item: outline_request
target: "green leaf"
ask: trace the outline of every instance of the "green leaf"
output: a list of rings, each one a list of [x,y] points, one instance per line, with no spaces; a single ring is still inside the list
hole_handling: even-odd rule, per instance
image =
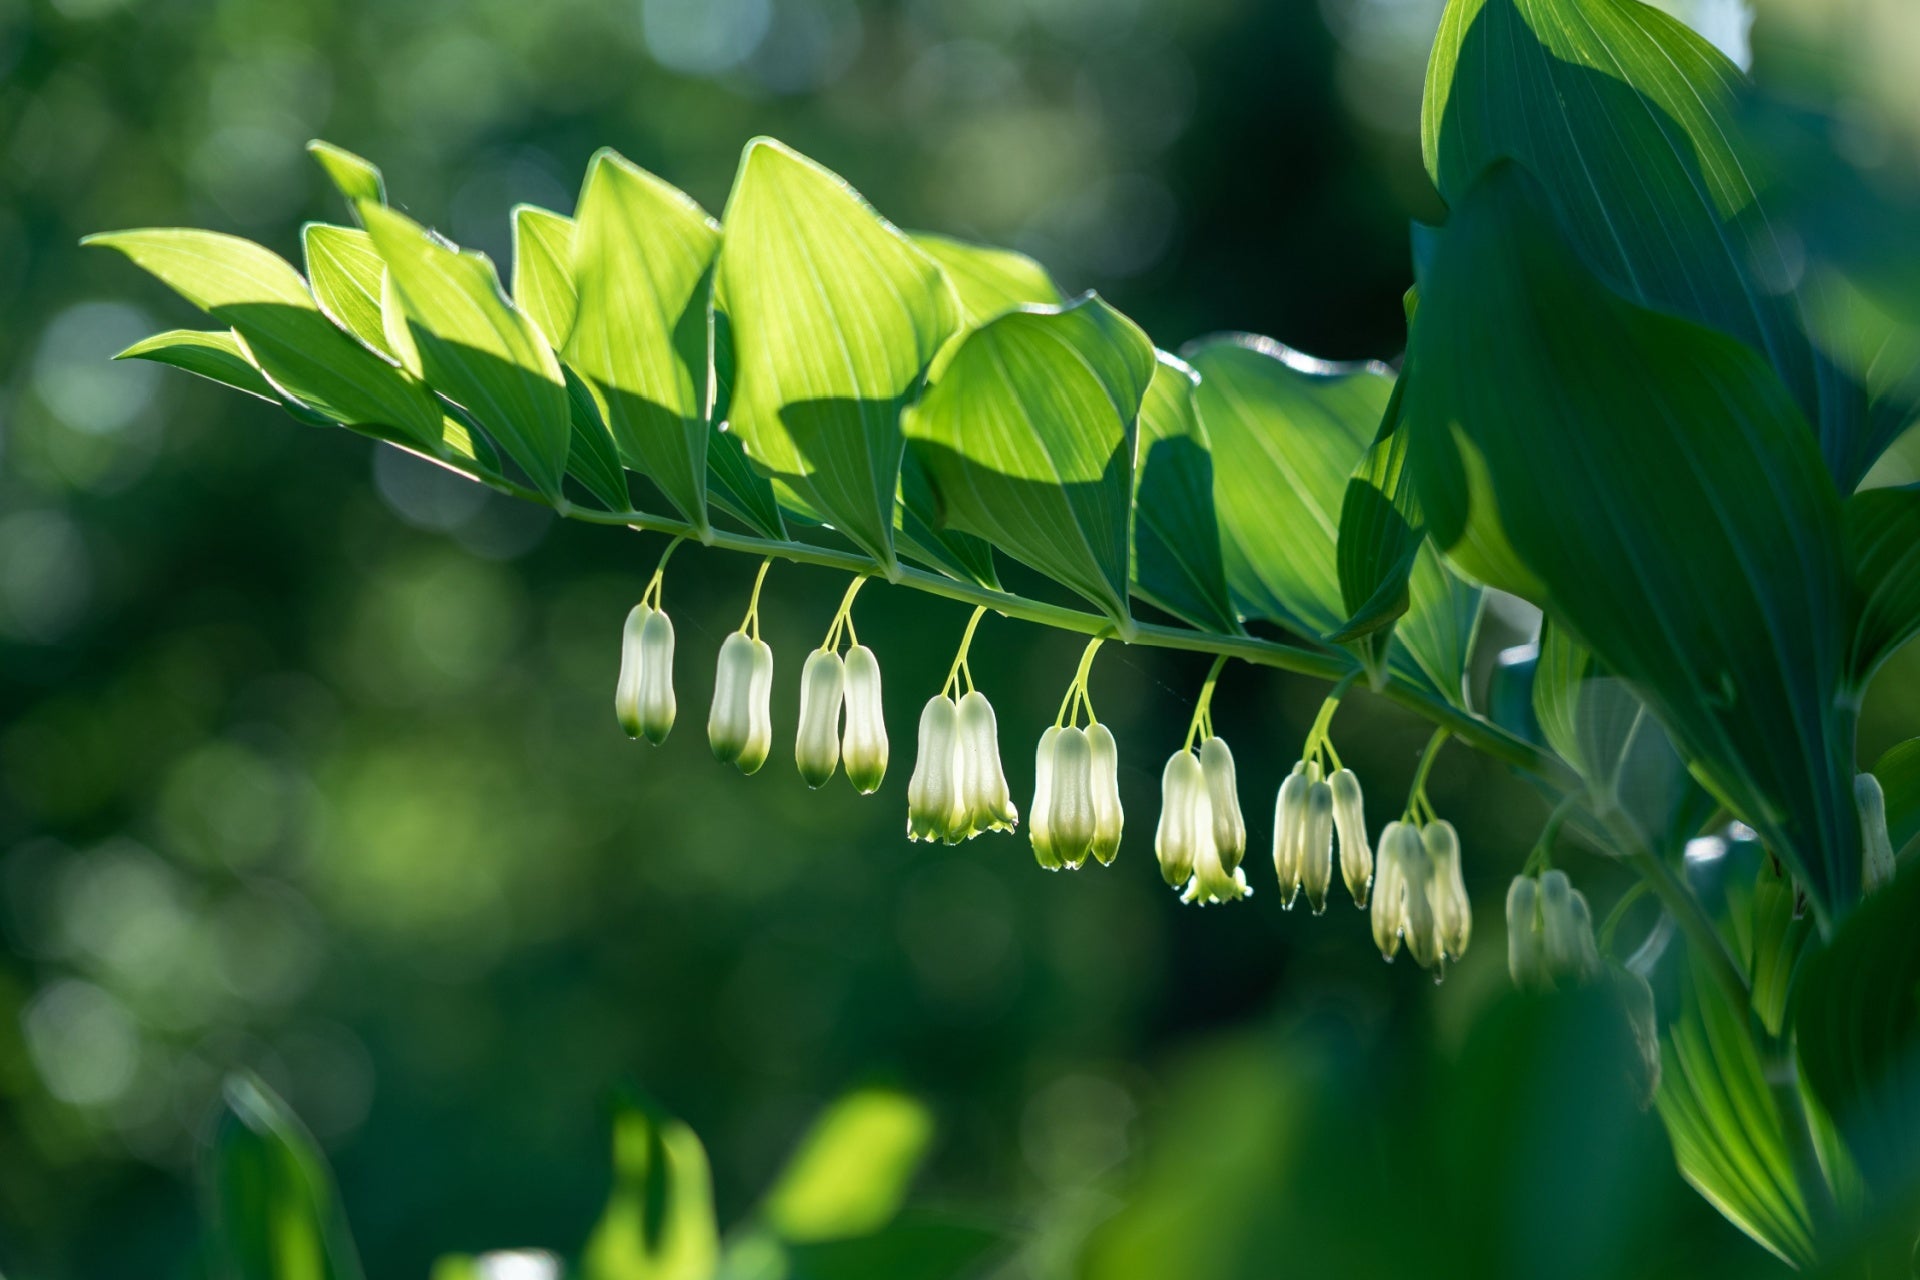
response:
[[[608,425],[627,465],[648,476],[699,532],[707,528],[706,489],[711,369],[710,271],[721,237],[720,228],[687,195],[607,149],[593,158],[581,195],[575,233],[573,274],[579,288],[577,312],[567,344],[567,360],[596,386],[606,408]]]
[[[1405,390],[1405,379],[1397,380],[1382,416],[1377,436],[1348,480],[1341,508],[1337,537],[1336,564],[1346,623],[1329,637],[1344,644],[1394,624],[1411,606],[1410,581],[1423,540],[1423,530],[1406,465],[1408,434],[1398,429]]]
[[[887,1088],[865,1088],[841,1097],[813,1123],[769,1194],[765,1209],[766,1220],[782,1238],[800,1243],[871,1235],[892,1220],[903,1202],[933,1136],[933,1117],[917,1099]]]
[[[1727,1218],[1763,1246],[1795,1266],[1806,1266],[1813,1261],[1812,1229],[1803,1194],[1796,1181],[1783,1127],[1743,1010],[1730,1005],[1722,989],[1690,962],[1681,1013],[1666,1028],[1656,1106],[1671,1140],[1680,1174]]]
[[[1458,207],[1482,171],[1500,159],[1516,160],[1539,179],[1547,207],[1586,265],[1614,290],[1645,307],[1708,325],[1764,354],[1809,421],[1818,424],[1822,452],[1842,491],[1850,491],[1877,452],[1860,390],[1839,378],[1806,338],[1795,301],[1780,284],[1795,277],[1797,245],[1776,234],[1746,157],[1736,145],[1743,76],[1729,60],[1677,20],[1636,0],[1450,0],[1427,69],[1422,128],[1426,167],[1448,205]]]
[[[1713,331],[1624,302],[1584,271],[1540,212],[1532,182],[1515,166],[1501,166],[1457,205],[1436,249],[1413,332],[1406,413],[1418,494],[1430,535],[1451,554],[1504,547],[1518,585],[1650,705],[1701,780],[1792,866],[1823,918],[1858,895],[1859,859],[1846,736],[1837,724],[1842,576],[1839,501],[1793,401],[1752,351]]]
[[[250,241],[218,233],[183,229],[144,229],[88,236],[82,243],[117,249],[199,308],[236,331],[252,361],[277,387],[324,417],[353,426],[387,426],[434,452],[441,453],[442,413],[426,389],[354,341],[321,314],[300,275],[283,258]]]
[[[1779,1037],[1785,1020],[1797,964],[1813,931],[1811,919],[1796,910],[1797,891],[1773,858],[1762,855],[1749,910],[1749,943],[1746,957],[1752,1009],[1770,1035]]]
[[[570,446],[570,406],[559,362],[541,331],[507,302],[491,262],[483,255],[450,248],[405,215],[364,201],[358,208],[403,306],[429,384],[470,412],[487,433],[549,499],[559,499]]]
[[[1587,648],[1549,619],[1543,623],[1533,695],[1535,713],[1546,742],[1579,774],[1597,804],[1604,808],[1618,805],[1618,779],[1627,752],[1640,729],[1645,707],[1623,682],[1605,671]]]
[[[723,219],[726,230],[717,270],[717,305],[728,315],[736,371],[728,419],[753,460],[889,570],[894,563],[892,528],[902,450],[900,410],[918,396],[932,360],[957,323],[955,298],[940,267],[879,216],[838,176],[770,139],[755,139],[746,149]]]
[[[387,198],[383,175],[378,167],[358,155],[325,141],[316,139],[307,143],[307,149],[346,201],[350,210],[358,217],[358,206],[362,201],[385,205]]]
[[[362,1270],[332,1176],[313,1139],[282,1101],[252,1075],[234,1075],[224,1082],[220,1114],[205,1166],[214,1248],[231,1280],[361,1280]]]
[[[392,352],[385,333],[381,303],[385,264],[365,231],[311,222],[303,228],[302,235],[310,286],[323,314],[378,355],[391,358]]]
[[[579,1273],[583,1280],[712,1280],[720,1251],[713,1207],[711,1177],[706,1153],[696,1134],[685,1124],[634,1104],[623,1104],[614,1116],[614,1183],[606,1208],[581,1253]]]
[[[515,307],[540,328],[556,351],[564,350],[572,331],[578,307],[578,294],[574,277],[576,223],[568,217],[523,203],[513,209],[513,253],[512,288]]]
[[[903,456],[899,500],[896,510],[895,540],[901,553],[957,580],[973,582],[995,589],[1000,587],[991,544],[977,536],[955,529],[937,528],[938,504],[930,478],[918,457],[911,450]]]
[[[1794,1002],[1795,1045],[1804,1081],[1836,1124],[1868,1185],[1892,1203],[1908,1203],[1920,1172],[1920,948],[1913,943],[1914,920],[1920,913],[1920,877],[1907,866],[1891,885],[1871,895],[1839,929],[1828,947],[1806,958]]]
[[[976,535],[1086,597],[1124,628],[1128,623],[1129,540],[1136,416],[1155,367],[1152,344],[1135,325],[1092,293],[1062,308],[1010,311],[969,333],[951,353],[933,386],[904,416],[903,428],[932,485],[944,524]]]
[[[590,387],[570,367],[562,366],[569,400],[571,431],[567,471],[579,480],[609,511],[623,512],[631,509],[631,500],[624,471],[615,444],[601,415],[599,404]]]
[[[1847,498],[1844,514],[1848,557],[1856,600],[1849,672],[1857,687],[1864,689],[1881,663],[1920,631],[1920,485],[1867,490]]]
[[[231,330],[200,331],[183,329],[163,332],[136,343],[117,354],[114,359],[141,359],[173,366],[284,407],[285,403],[253,363]]]
[[[1065,300],[1045,269],[1033,259],[1013,251],[974,244],[931,233],[911,233],[912,242],[943,269],[957,296],[966,326],[976,326],[1025,304],[1057,306]]]
[[[1874,764],[1872,772],[1883,788],[1892,847],[1898,854],[1920,837],[1920,738],[1911,738],[1890,748]]]
[[[1213,499],[1215,484],[1210,441],[1193,405],[1198,374],[1181,359],[1158,351],[1155,369],[1139,411],[1138,461],[1136,465],[1133,588],[1138,597],[1205,630],[1230,635],[1241,630],[1228,593]]]

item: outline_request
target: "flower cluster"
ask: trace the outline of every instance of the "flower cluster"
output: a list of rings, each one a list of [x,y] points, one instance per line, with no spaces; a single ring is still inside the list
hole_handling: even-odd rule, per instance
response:
[[[1451,823],[1437,819],[1421,825],[1409,820],[1389,823],[1381,835],[1380,859],[1374,890],[1371,918],[1375,942],[1390,961],[1404,940],[1409,953],[1421,967],[1442,972],[1446,961],[1456,961],[1464,954],[1471,937],[1471,911],[1461,869],[1459,839]]]
[[[934,696],[923,708],[918,731],[918,754],[908,793],[908,833],[910,840],[957,843],[988,831],[1009,830],[1018,823],[1018,812],[1012,801],[1000,759],[995,712],[985,695],[971,688],[956,702],[946,691]]]
[[[1509,889],[1506,906],[1509,970],[1515,984],[1523,989],[1540,991],[1584,985],[1597,979],[1604,972],[1588,902],[1560,870],[1547,870],[1536,879],[1524,874],[1514,879]]]
[[[1233,758],[1223,738],[1208,735],[1197,754],[1186,745],[1171,756],[1162,772],[1162,810],[1154,847],[1164,880],[1181,891],[1181,901],[1206,905],[1236,901],[1252,894],[1241,865],[1246,849],[1246,829],[1239,803]]]
[[[1043,733],[1036,751],[1035,788],[1029,834],[1037,863],[1048,870],[1079,869],[1090,857],[1103,866],[1111,864],[1117,856],[1123,834],[1124,814],[1118,787],[1118,746],[1109,728],[1096,720],[1087,687],[1091,662],[1101,643],[1097,638],[1088,644],[1054,725]],[[1077,722],[1083,712],[1088,723],[1082,728]]]
[[[646,597],[630,611],[623,629],[620,671],[616,686],[615,711],[621,725],[630,737],[646,739],[657,746],[666,739],[674,723],[676,704],[673,683],[674,632],[670,619],[658,606],[658,583],[657,578]]]

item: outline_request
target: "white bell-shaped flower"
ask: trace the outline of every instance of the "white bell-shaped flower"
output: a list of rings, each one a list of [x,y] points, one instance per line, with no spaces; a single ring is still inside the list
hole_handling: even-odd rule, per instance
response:
[[[1225,740],[1214,735],[1201,744],[1199,760],[1206,783],[1211,816],[1215,854],[1222,868],[1227,872],[1237,869],[1244,857],[1247,839],[1246,828],[1237,792],[1237,782],[1234,758]]]
[[[1193,878],[1202,843],[1211,843],[1213,830],[1207,782],[1199,760],[1191,750],[1183,748],[1171,755],[1163,770],[1161,791],[1162,803],[1155,840],[1155,851],[1165,883],[1179,888]]]
[[[1306,849],[1307,796],[1312,786],[1321,780],[1319,762],[1300,761],[1279,789],[1275,809],[1273,848],[1273,860],[1279,882],[1282,906],[1291,910],[1301,886]]]
[[[1047,821],[1052,852],[1067,869],[1078,869],[1090,855],[1097,827],[1094,797],[1092,749],[1086,730],[1068,724],[1061,729],[1053,744],[1049,811]]]
[[[1117,742],[1109,729],[1103,724],[1094,724],[1086,730],[1092,757],[1092,794],[1095,828],[1091,851],[1093,857],[1102,865],[1112,865],[1121,844],[1124,822],[1124,813],[1119,791]]]
[[[1886,813],[1884,791],[1877,777],[1871,773],[1859,773],[1854,779],[1854,793],[1862,840],[1862,892],[1870,894],[1890,884],[1896,876],[1897,868]]]
[[[1516,987],[1531,991],[1547,990],[1552,984],[1545,961],[1544,946],[1538,907],[1538,882],[1530,876],[1516,876],[1510,885],[1506,901],[1506,912],[1509,973]]]
[[[841,723],[846,678],[845,665],[839,654],[825,648],[814,650],[807,659],[802,671],[799,719],[796,737],[795,758],[800,774],[809,787],[820,788],[836,773],[840,757]]]
[[[676,709],[673,679],[674,631],[670,620],[664,612],[641,602],[630,611],[623,628],[621,665],[616,687],[616,714],[629,737],[644,737],[656,745],[664,741],[673,725]]]
[[[743,632],[731,632],[722,643],[716,668],[715,686],[708,726],[710,746],[719,761],[733,764],[744,774],[752,775],[762,766],[770,753],[772,737],[770,703],[774,664],[771,647]]]
[[[1030,811],[1029,834],[1036,859],[1043,868],[1058,871],[1063,865],[1053,849],[1049,820],[1052,800],[1053,764],[1053,749],[1061,730],[1059,726],[1051,726],[1042,735],[1037,748],[1035,762],[1035,788]]]
[[[1299,883],[1315,916],[1324,912],[1333,869],[1334,804],[1331,786],[1327,781],[1313,781],[1308,787],[1300,840]]]
[[[1411,832],[1416,843],[1419,835],[1403,822],[1395,821],[1387,824],[1380,837],[1379,854],[1372,890],[1370,922],[1375,943],[1385,959],[1391,962],[1398,953],[1405,924],[1405,867],[1399,852],[1404,846],[1403,833]]]
[[[1402,935],[1408,951],[1421,968],[1437,971],[1444,959],[1435,903],[1436,893],[1435,870],[1418,829],[1410,824],[1403,824],[1397,833],[1393,855],[1400,864],[1402,887]]]
[[[1545,872],[1539,878],[1538,896],[1542,938],[1542,952],[1549,978],[1555,985],[1580,985],[1593,980],[1601,972],[1601,964],[1593,932],[1590,909],[1583,895],[1572,887],[1565,873],[1556,869]]]
[[[1181,895],[1182,902],[1203,905],[1222,904],[1237,901],[1250,895],[1252,891],[1246,880],[1244,868],[1226,869],[1218,857],[1214,841],[1209,833],[1201,842],[1196,852],[1193,875]]]
[[[919,721],[916,760],[908,791],[908,833],[910,840],[952,842],[959,837],[954,833],[959,805],[957,767],[957,707],[951,698],[940,693],[927,701]]]
[[[880,669],[876,657],[867,646],[857,644],[850,647],[845,657],[845,717],[841,753],[848,778],[860,794],[871,794],[881,786],[888,765],[889,745],[885,724]]]
[[[1330,776],[1329,783],[1332,797],[1334,822],[1338,837],[1340,867],[1343,880],[1357,906],[1365,909],[1373,876],[1373,858],[1365,821],[1363,797],[1359,781],[1351,770],[1342,768]]]
[[[1008,830],[1017,825],[1018,811],[1012,801],[1000,757],[995,712],[986,697],[975,689],[959,699],[956,711],[956,817],[951,839],[969,838],[990,830]]]
[[[1421,833],[1422,842],[1433,869],[1435,918],[1441,946],[1448,959],[1457,960],[1464,955],[1471,937],[1471,908],[1463,877],[1460,846],[1455,828],[1445,819],[1426,824]]]

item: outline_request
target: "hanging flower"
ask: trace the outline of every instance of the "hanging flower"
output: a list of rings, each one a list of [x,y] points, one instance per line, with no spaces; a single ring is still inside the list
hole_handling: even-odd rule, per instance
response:
[[[795,758],[800,774],[809,787],[818,789],[836,773],[840,756],[840,727],[846,680],[845,664],[839,654],[827,648],[813,650],[806,661],[801,678],[801,698],[795,750]]]
[[[673,624],[664,612],[644,602],[631,609],[623,629],[621,665],[616,688],[615,712],[629,737],[643,737],[657,745],[666,740],[677,712],[672,677],[674,640]]]
[[[1296,763],[1278,793],[1275,809],[1273,846],[1273,859],[1280,887],[1282,907],[1291,909],[1301,887],[1306,851],[1307,796],[1312,786],[1322,780],[1318,761],[1303,760]]]
[[[1163,770],[1161,811],[1155,841],[1155,850],[1165,883],[1180,888],[1192,878],[1202,843],[1212,841],[1212,820],[1206,779],[1200,761],[1190,749],[1182,748],[1171,756]]]
[[[1561,870],[1547,870],[1536,879],[1522,874],[1510,885],[1507,902],[1508,958],[1510,975],[1518,988],[1537,991],[1584,985],[1597,979],[1604,969],[1595,939],[1591,914],[1586,900]]]
[[[950,843],[986,832],[1011,829],[1018,823],[1018,810],[1012,802],[999,751],[996,716],[988,699],[977,690],[971,690],[959,700],[956,710],[955,752],[956,806]]]
[[[1054,851],[1049,819],[1052,803],[1054,746],[1062,730],[1057,724],[1044,731],[1037,746],[1035,761],[1035,789],[1030,811],[1029,834],[1036,861],[1046,870],[1059,870],[1064,865]]]
[[[1311,782],[1307,788],[1304,817],[1300,820],[1299,881],[1314,915],[1323,914],[1332,877],[1334,826],[1334,802],[1330,784],[1322,780]]]
[[[1338,837],[1340,867],[1343,880],[1357,906],[1365,909],[1373,876],[1373,860],[1365,822],[1363,796],[1358,778],[1350,769],[1340,768],[1329,778],[1334,822]]]
[[[771,750],[770,699],[774,665],[771,647],[741,630],[729,634],[722,644],[716,668],[715,688],[708,726],[710,746],[720,762],[733,764],[744,774],[752,775],[763,765]]]
[[[845,680],[845,721],[841,750],[848,778],[861,794],[871,794],[880,787],[888,764],[889,745],[885,724],[879,665],[873,652],[865,645],[853,644],[844,658]]]
[[[1092,794],[1095,824],[1091,855],[1103,865],[1111,865],[1117,856],[1122,838],[1124,815],[1118,786],[1118,748],[1111,731],[1103,724],[1094,724],[1086,730],[1092,754]]]
[[[1386,960],[1393,959],[1402,940],[1418,966],[1437,971],[1444,957],[1434,906],[1434,870],[1418,828],[1408,822],[1391,822],[1381,835],[1380,862],[1373,891],[1372,922],[1375,941]]]
[[[1448,959],[1457,961],[1464,953],[1471,937],[1471,908],[1462,873],[1460,848],[1457,833],[1451,823],[1437,819],[1423,827],[1420,837],[1433,869],[1436,925],[1442,950]]]
[[[1226,742],[1218,736],[1208,736],[1201,745],[1199,759],[1209,804],[1215,853],[1222,868],[1229,873],[1238,868],[1244,856],[1247,838],[1245,824],[1238,797],[1234,759]]]
[[[952,699],[942,694],[928,700],[919,721],[915,767],[908,788],[908,836],[912,840],[953,842],[957,808],[957,709]]]
[[[1060,727],[1052,739],[1048,807],[1044,818],[1050,852],[1066,869],[1078,869],[1091,853],[1096,830],[1092,749],[1086,730],[1070,725]]]

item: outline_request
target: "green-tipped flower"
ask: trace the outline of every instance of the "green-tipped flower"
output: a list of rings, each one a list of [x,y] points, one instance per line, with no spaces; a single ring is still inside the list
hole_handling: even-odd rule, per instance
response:
[[[942,841],[951,842],[959,837],[954,834],[958,806],[957,777],[957,709],[952,699],[941,693],[927,701],[919,721],[917,757],[908,792],[908,833],[910,840]]]
[[[1192,751],[1184,748],[1172,754],[1163,770],[1161,810],[1155,840],[1155,851],[1165,883],[1177,888],[1192,879],[1202,845],[1212,842],[1212,822],[1207,784],[1200,762]]]
[[[1862,838],[1862,888],[1864,893],[1872,893],[1894,881],[1897,870],[1886,813],[1883,788],[1873,773],[1859,773],[1854,779],[1854,791]]]
[[[1384,827],[1380,840],[1380,854],[1373,883],[1370,920],[1375,943],[1385,959],[1392,961],[1399,950],[1404,923],[1404,863],[1399,853],[1403,845],[1403,835],[1413,830],[1406,824],[1395,820]]]
[[[1045,819],[1052,852],[1067,869],[1078,869],[1091,853],[1096,831],[1092,748],[1085,730],[1069,725],[1061,728],[1053,743],[1049,808]]]
[[[845,655],[845,721],[841,750],[847,776],[860,794],[871,794],[879,788],[885,775],[889,753],[881,686],[881,675],[877,659],[868,647],[855,644]]]
[[[1062,729],[1053,725],[1044,732],[1037,747],[1035,763],[1035,787],[1030,814],[1029,834],[1036,859],[1043,868],[1058,871],[1063,865],[1054,851],[1048,818],[1051,810],[1053,777],[1053,748]]]
[[[1552,981],[1547,968],[1538,911],[1538,882],[1530,876],[1517,876],[1510,885],[1506,903],[1509,972],[1514,985],[1523,990],[1544,990],[1551,987]]]
[[[657,745],[667,738],[677,712],[672,677],[674,638],[672,623],[665,613],[642,602],[630,611],[623,629],[621,665],[616,688],[616,713],[622,726],[630,737],[643,737]]]
[[[1237,869],[1244,857],[1247,835],[1237,791],[1237,782],[1233,756],[1225,741],[1217,736],[1207,738],[1201,745],[1199,759],[1207,788],[1215,854],[1222,869],[1229,873]]]
[[[1436,923],[1440,945],[1448,959],[1457,960],[1464,954],[1471,937],[1471,908],[1462,873],[1460,846],[1455,828],[1445,819],[1426,824],[1421,833],[1423,844],[1433,870],[1433,894]]]
[[[1334,801],[1330,783],[1316,780],[1307,789],[1304,818],[1301,823],[1299,882],[1314,915],[1323,914],[1332,875],[1334,824]]]
[[[1564,871],[1550,870],[1540,876],[1538,899],[1542,954],[1550,981],[1557,985],[1581,985],[1598,977],[1602,967],[1593,932],[1591,913],[1584,896],[1572,887]]]
[[[992,707],[985,696],[974,689],[960,699],[957,706],[955,743],[956,807],[955,828],[949,839],[957,841],[991,830],[1008,830],[1017,825],[1018,811],[1010,796],[998,748],[997,721]]]
[[[1372,924],[1375,941],[1385,958],[1392,961],[1402,941],[1420,967],[1434,970],[1438,981],[1445,955],[1437,926],[1435,903],[1435,871],[1418,828],[1407,822],[1392,822],[1383,830],[1372,903]]]
[[[801,698],[795,750],[796,763],[803,779],[812,789],[822,787],[836,772],[840,756],[840,726],[846,682],[845,664],[839,654],[827,649],[815,649],[807,659],[801,676]]]
[[[1282,907],[1291,909],[1300,890],[1306,846],[1307,797],[1312,785],[1322,780],[1318,762],[1301,761],[1296,763],[1292,772],[1279,789],[1275,809],[1273,845],[1273,859],[1280,887]]]
[[[770,646],[741,632],[733,632],[723,642],[717,663],[715,686],[708,727],[710,744],[717,759],[734,765],[744,774],[752,775],[763,765],[771,750],[770,699],[774,665]]]
[[[1092,756],[1092,794],[1095,824],[1095,831],[1091,849],[1092,856],[1102,865],[1112,865],[1122,841],[1124,814],[1119,792],[1117,743],[1109,729],[1103,724],[1094,724],[1086,730]]]
[[[1334,823],[1338,834],[1340,867],[1343,880],[1357,907],[1366,908],[1373,877],[1373,859],[1366,826],[1361,788],[1356,774],[1344,768],[1335,772],[1328,781],[1332,794]]]

